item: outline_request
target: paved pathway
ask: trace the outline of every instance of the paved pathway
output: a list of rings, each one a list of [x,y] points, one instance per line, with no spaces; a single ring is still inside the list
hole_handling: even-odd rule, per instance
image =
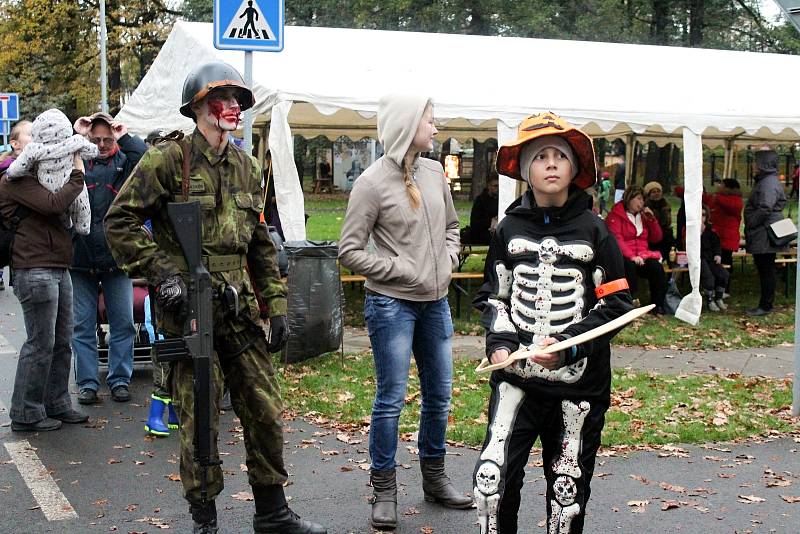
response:
[[[737,373],[748,376],[761,376],[784,377],[794,371],[794,345],[786,344],[780,346],[765,348],[740,349],[725,351],[703,351],[660,349],[645,349],[641,347],[632,347],[612,346],[612,364],[614,368],[628,367],[637,370],[674,374],[698,372],[703,373]],[[453,343],[453,352],[455,357],[480,359],[484,354],[484,336],[455,335]],[[361,352],[370,350],[370,343],[366,330],[361,328],[346,328],[344,338],[344,352]]]

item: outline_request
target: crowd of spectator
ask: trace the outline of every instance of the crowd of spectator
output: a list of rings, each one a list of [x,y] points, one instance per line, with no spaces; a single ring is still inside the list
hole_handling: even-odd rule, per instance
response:
[[[741,186],[736,179],[727,178],[717,182],[714,193],[702,192],[701,265],[701,286],[707,309],[716,312],[728,309],[724,300],[730,296],[734,254],[745,246],[746,252],[752,255],[758,272],[761,289],[758,307],[746,310],[749,315],[765,315],[772,310],[775,290],[775,255],[781,249],[771,243],[767,235],[767,226],[781,217],[787,198],[796,198],[800,173],[800,167],[795,164],[789,193],[785,195],[783,186],[777,174],[777,154],[766,146],[757,151],[753,170],[755,183],[745,207]],[[606,171],[598,173],[598,181],[594,191],[594,211],[605,220],[610,231],[616,237],[624,258],[628,282],[633,294],[637,291],[639,277],[648,280],[651,304],[655,304],[654,313],[665,314],[664,299],[672,269],[665,270],[665,266],[675,267],[677,253],[685,250],[686,225],[684,187],[673,187],[673,193],[680,201],[674,230],[672,207],[659,180],[649,182],[643,186],[633,185],[620,189],[624,179],[624,166],[618,163],[613,177]],[[497,182],[493,178],[473,203],[469,226],[462,230],[462,244],[488,244],[497,222]],[[745,242],[741,234],[743,211],[745,216]]]

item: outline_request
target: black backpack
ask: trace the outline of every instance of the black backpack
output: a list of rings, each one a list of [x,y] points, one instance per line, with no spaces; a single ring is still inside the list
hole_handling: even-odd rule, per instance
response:
[[[0,268],[10,265],[11,261],[13,243],[16,230],[20,221],[29,214],[29,209],[19,204],[11,217],[7,217],[0,215]]]

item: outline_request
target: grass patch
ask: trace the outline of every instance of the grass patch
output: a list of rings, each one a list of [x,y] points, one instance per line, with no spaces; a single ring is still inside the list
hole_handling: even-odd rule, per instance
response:
[[[606,446],[631,445],[656,445],[670,443],[704,443],[712,441],[728,441],[778,432],[785,433],[796,429],[799,419],[790,417],[791,383],[788,379],[754,378],[731,375],[726,377],[713,375],[660,375],[622,370],[614,372],[612,391],[612,406],[607,415],[603,441]],[[343,360],[334,355],[283,368],[280,374],[286,408],[300,415],[320,415],[333,423],[357,427],[368,425],[375,388],[374,372],[371,353],[345,355]],[[474,374],[475,360],[455,360],[454,365],[452,405],[447,439],[473,446],[480,445],[485,435],[489,392],[488,377]],[[421,399],[416,369],[412,361],[405,406],[400,419],[400,434],[417,431]]]
[[[326,240],[339,241],[341,229],[346,211],[348,196],[343,194],[329,195],[317,195],[305,193],[305,209],[309,217],[306,227],[308,239],[313,240]],[[472,202],[465,200],[455,200],[454,202],[459,219],[462,228],[468,225]]]
[[[743,269],[738,259],[733,273],[732,296],[728,301],[730,309],[725,313],[703,313],[697,326],[691,326],[671,317],[647,316],[624,329],[614,340],[614,344],[655,348],[718,350],[771,346],[794,341],[794,292],[791,283],[788,297],[784,292],[785,267],[778,269],[778,281],[775,301],[776,311],[767,317],[751,318],[744,315],[744,310],[757,305],[760,290],[758,276],[752,263],[745,264]],[[339,240],[347,202],[347,194],[315,195],[306,193],[306,209],[310,216],[307,225],[309,240]],[[461,286],[469,290],[469,295],[461,295],[461,317],[457,317],[457,294],[451,289],[449,297],[456,331],[462,334],[483,335],[478,314],[469,304],[481,285],[475,281]],[[363,286],[359,284],[345,284],[345,316],[347,326],[364,326],[363,313]],[[468,224],[471,201],[457,199],[455,203],[462,227]],[[482,272],[485,258],[481,256],[470,256],[462,268],[466,272]],[[639,280],[639,296],[642,302],[648,302],[646,280]],[[688,276],[684,276],[681,290],[684,295],[688,292]]]

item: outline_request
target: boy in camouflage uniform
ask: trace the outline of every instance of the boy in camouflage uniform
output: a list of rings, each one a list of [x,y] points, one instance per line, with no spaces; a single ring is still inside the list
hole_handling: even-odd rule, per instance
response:
[[[262,208],[261,169],[256,160],[228,142],[229,133],[238,127],[240,113],[254,105],[253,95],[236,70],[224,63],[211,61],[190,72],[184,84],[182,114],[195,120],[197,129],[177,142],[165,141],[147,152],[119,193],[106,217],[106,234],[115,259],[130,277],[145,277],[156,289],[157,323],[168,338],[182,335],[182,311],[187,295],[186,285],[187,267],[165,209],[168,203],[188,199],[201,202],[204,263],[211,274],[214,294],[220,296],[228,285],[239,294],[237,313],[226,312],[218,297],[213,300],[213,318],[215,359],[212,400],[216,404],[223,379],[230,389],[233,407],[244,429],[248,478],[253,490],[255,504],[254,531],[260,533],[305,534],[325,534],[324,527],[301,519],[288,508],[282,486],[287,479],[282,453],[282,400],[269,353],[278,351],[286,342],[286,290],[278,271],[276,253],[265,225],[258,223]],[[220,466],[208,467],[208,501],[200,497],[201,469],[193,459],[194,414],[193,367],[192,361],[175,362],[172,373],[173,398],[179,415],[181,449],[180,474],[194,522],[194,533],[217,533],[215,498],[223,489],[223,475]],[[260,314],[253,289],[258,291],[269,309],[270,332],[268,341],[258,321]],[[188,148],[189,192],[182,192],[184,149]],[[217,460],[218,418],[212,419],[213,455]],[[152,221],[153,241],[141,227],[147,218]]]

